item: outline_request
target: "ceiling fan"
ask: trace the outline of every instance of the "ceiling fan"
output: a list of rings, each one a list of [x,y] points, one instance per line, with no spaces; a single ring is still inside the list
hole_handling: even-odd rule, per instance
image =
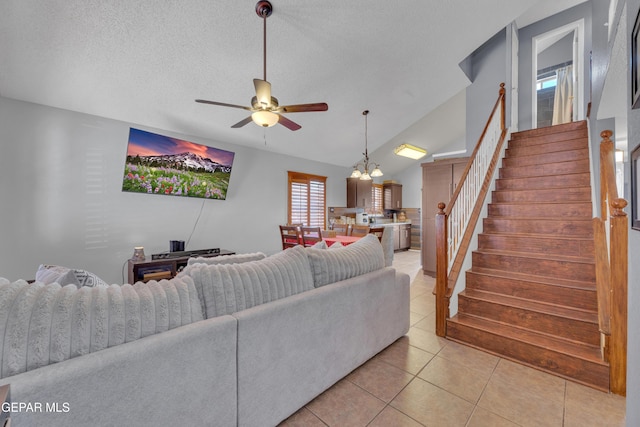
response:
[[[301,126],[282,115],[282,113],[310,112],[319,111],[327,111],[329,106],[325,103],[315,103],[280,106],[277,99],[271,95],[271,85],[266,78],[266,20],[272,13],[273,9],[271,3],[266,0],[260,0],[256,5],[256,12],[259,17],[263,19],[263,38],[264,42],[263,47],[263,66],[264,72],[263,79],[253,79],[256,94],[251,101],[251,107],[200,99],[195,102],[242,109],[253,112],[250,116],[231,126],[233,128],[240,128],[252,121],[261,126],[265,127],[269,127],[278,123],[293,131],[300,130]]]

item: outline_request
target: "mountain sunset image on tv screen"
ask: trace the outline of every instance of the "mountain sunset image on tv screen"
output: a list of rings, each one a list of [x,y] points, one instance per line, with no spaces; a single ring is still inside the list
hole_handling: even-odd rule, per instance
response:
[[[214,148],[141,130],[130,128],[122,191],[133,192],[225,200],[234,157],[234,152]]]

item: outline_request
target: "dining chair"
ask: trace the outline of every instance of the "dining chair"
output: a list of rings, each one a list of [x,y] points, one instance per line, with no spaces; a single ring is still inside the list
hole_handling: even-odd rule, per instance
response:
[[[333,225],[333,229],[336,233],[336,235],[341,235],[345,236],[348,235],[349,228],[349,224],[344,224],[334,223]]]
[[[280,230],[283,250],[288,248],[302,244],[302,237],[301,230],[300,226],[292,225],[279,225]]]
[[[384,227],[371,227],[369,231],[370,234],[374,234],[379,240],[380,241],[382,240],[382,236],[384,231]]]
[[[305,247],[312,246],[318,242],[322,240],[321,227],[301,227],[302,242]]]
[[[369,226],[363,225],[352,225],[351,231],[351,235],[354,236],[363,237],[369,234],[370,229]]]

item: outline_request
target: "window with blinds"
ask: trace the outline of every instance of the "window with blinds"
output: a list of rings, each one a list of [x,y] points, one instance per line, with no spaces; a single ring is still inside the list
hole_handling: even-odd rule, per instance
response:
[[[372,184],[372,212],[370,213],[377,214],[383,214],[383,184]]]
[[[305,226],[325,228],[326,212],[326,177],[302,173],[288,171],[289,192],[288,203],[289,207],[288,212],[288,222],[291,224],[302,224]]]

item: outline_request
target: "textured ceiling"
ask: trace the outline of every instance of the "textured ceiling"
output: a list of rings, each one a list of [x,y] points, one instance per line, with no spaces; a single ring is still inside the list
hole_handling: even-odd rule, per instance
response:
[[[364,141],[363,110],[370,109],[368,138],[370,153],[400,135],[410,140],[411,129],[424,134],[424,126],[418,125],[432,110],[459,93],[469,83],[457,64],[510,22],[518,18],[526,26],[528,16],[559,10],[580,1],[522,0],[323,0],[272,0],[274,11],[267,24],[267,79],[281,104],[328,102],[330,111],[287,115],[303,127],[294,133],[281,126],[265,129],[250,124],[238,130],[229,127],[248,115],[246,111],[194,103],[196,97],[247,106],[254,93],[252,78],[262,78],[262,22],[255,12],[256,0],[143,0],[131,1],[101,0],[3,0],[0,4],[0,92],[1,96],[107,117],[135,124],[347,166],[360,160]]]

